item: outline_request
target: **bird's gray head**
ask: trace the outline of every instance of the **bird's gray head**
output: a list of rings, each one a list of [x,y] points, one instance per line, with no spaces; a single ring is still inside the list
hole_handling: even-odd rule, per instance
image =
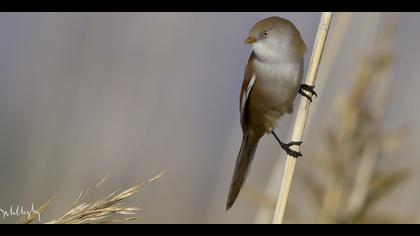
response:
[[[278,17],[269,17],[257,22],[250,31],[249,36],[244,43],[251,44],[258,58],[267,62],[279,62],[286,59],[289,60],[292,58],[301,59],[305,53],[306,47],[297,28],[288,20]]]

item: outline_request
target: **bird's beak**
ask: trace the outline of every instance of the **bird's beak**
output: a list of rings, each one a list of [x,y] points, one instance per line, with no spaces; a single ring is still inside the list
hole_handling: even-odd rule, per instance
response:
[[[250,36],[245,40],[245,44],[252,44],[256,42],[257,41],[256,37],[252,36]]]

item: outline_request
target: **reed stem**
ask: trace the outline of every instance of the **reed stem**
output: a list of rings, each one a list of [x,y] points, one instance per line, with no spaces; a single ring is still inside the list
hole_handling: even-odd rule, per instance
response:
[[[323,12],[320,21],[317,33],[306,79],[306,85],[315,85],[316,77],[320,61],[327,36],[332,16],[332,12]],[[297,159],[289,155],[288,154],[286,162],[283,176],[279,194],[273,219],[273,224],[283,224],[284,216],[290,191],[292,181]],[[303,139],[304,130],[309,112],[310,102],[306,99],[301,99],[301,100],[292,136],[292,141],[298,141]],[[291,147],[298,151],[298,147]]]

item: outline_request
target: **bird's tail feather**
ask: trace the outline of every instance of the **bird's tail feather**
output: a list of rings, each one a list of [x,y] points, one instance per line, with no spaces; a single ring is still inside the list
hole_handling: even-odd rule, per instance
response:
[[[254,157],[259,140],[259,138],[249,132],[244,132],[243,138],[240,150],[237,158],[233,175],[230,187],[226,208],[226,210],[229,210],[235,201],[245,180],[252,161]]]

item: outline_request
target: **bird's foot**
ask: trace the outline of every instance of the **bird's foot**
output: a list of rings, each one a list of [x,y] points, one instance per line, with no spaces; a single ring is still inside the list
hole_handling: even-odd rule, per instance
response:
[[[312,101],[312,96],[318,97],[316,96],[318,96],[316,92],[314,91],[315,85],[309,86],[311,85],[303,84],[300,87],[299,92],[302,96],[306,97],[311,103]],[[305,91],[310,93],[310,95],[308,95]]]
[[[301,152],[297,152],[297,151],[291,149],[290,147],[293,146],[299,146],[303,143],[300,141],[291,141],[293,142],[286,143],[282,143],[280,144],[283,150],[289,155],[295,157],[295,158],[302,157],[302,156]]]
[[[287,143],[283,143],[277,136],[273,130],[272,132],[271,132],[278,142],[283,150],[289,155],[295,157],[295,158],[302,157],[302,156],[301,152],[296,151],[291,149],[290,147],[293,146],[300,146],[302,143],[302,141],[294,141]]]

